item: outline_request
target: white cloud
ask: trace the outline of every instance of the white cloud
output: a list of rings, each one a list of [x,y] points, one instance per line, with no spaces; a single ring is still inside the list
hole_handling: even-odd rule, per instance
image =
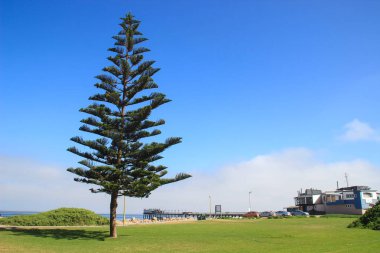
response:
[[[212,195],[214,204],[221,204],[224,210],[235,211],[246,211],[248,207],[248,192],[252,190],[252,208],[256,210],[276,210],[294,204],[293,198],[300,188],[317,188],[323,190],[335,190],[337,181],[343,186],[345,171],[349,174],[349,185],[367,185],[375,189],[380,189],[380,169],[363,160],[357,160],[345,162],[327,163],[317,160],[313,152],[307,149],[301,148],[298,149],[289,149],[276,153],[256,156],[251,160],[239,164],[227,166],[211,174],[205,173],[194,173],[194,178],[177,185],[169,185],[160,189],[153,193],[150,202],[152,206],[164,208],[195,210],[208,211],[208,194]]]
[[[362,160],[345,161],[332,163],[327,163],[319,160],[311,150],[303,148],[288,149],[275,153],[263,155],[259,155],[248,161],[227,166],[211,172],[192,172],[193,177],[184,181],[164,186],[153,192],[148,199],[127,199],[127,207],[128,213],[141,213],[144,208],[160,208],[170,210],[208,211],[209,201],[209,195],[212,195],[212,204],[221,204],[223,211],[246,211],[248,207],[248,192],[252,190],[252,208],[256,210],[276,210],[294,204],[293,198],[300,188],[317,188],[323,190],[335,190],[337,179],[342,187],[344,183],[344,173],[348,172],[350,185],[367,185],[380,191],[380,168]],[[64,206],[84,207],[99,212],[107,212],[109,204],[109,196],[93,194],[88,191],[91,186],[72,181],[72,176],[63,169],[36,165],[30,162],[22,162],[22,160],[2,157],[0,163],[0,209],[37,210],[44,210]],[[121,198],[119,204],[119,212],[123,211]],[[49,171],[46,175],[43,170]],[[8,169],[4,169],[6,164]]]
[[[65,170],[67,169],[39,163],[35,161],[18,157],[0,156],[0,210],[42,211],[62,207],[84,207],[97,211],[106,210],[103,205],[108,205],[108,199],[104,194],[95,196],[89,192],[89,185],[81,184],[73,181],[74,175]]]
[[[380,136],[379,132],[372,128],[368,123],[362,122],[358,119],[354,119],[354,120],[346,124],[344,128],[345,128],[345,132],[341,137],[342,140],[349,141],[380,141]]]

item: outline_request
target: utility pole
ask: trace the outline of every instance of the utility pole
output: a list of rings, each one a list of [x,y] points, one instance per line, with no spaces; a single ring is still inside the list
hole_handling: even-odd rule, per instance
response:
[[[212,198],[211,200],[211,195],[209,195],[209,216],[211,219],[211,210],[212,212],[211,206],[211,202]]]
[[[124,194],[124,198],[123,213],[123,226],[125,226],[126,220],[126,197]]]
[[[347,187],[349,187],[348,178],[348,174],[346,173],[345,172],[345,176]]]
[[[251,195],[252,191],[249,191],[249,213],[251,210]]]

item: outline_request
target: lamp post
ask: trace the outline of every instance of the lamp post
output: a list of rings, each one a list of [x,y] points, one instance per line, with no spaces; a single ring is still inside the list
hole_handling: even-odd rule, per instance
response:
[[[125,226],[126,218],[126,197],[124,194],[124,198],[123,213],[123,226]]]
[[[211,200],[211,195],[209,195],[209,216],[211,219],[211,202],[212,198]]]
[[[252,191],[249,191],[249,213],[251,210],[251,195]]]

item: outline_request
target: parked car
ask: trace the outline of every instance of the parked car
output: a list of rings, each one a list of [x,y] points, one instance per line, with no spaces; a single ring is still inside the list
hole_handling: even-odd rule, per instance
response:
[[[277,211],[276,214],[276,216],[291,216],[292,214],[290,212],[284,211]]]
[[[309,216],[309,213],[307,212],[305,212],[298,210],[294,211],[293,211],[290,213],[294,216]]]
[[[260,217],[271,217],[276,216],[276,213],[272,211],[265,211],[260,213]]]
[[[260,214],[259,213],[254,211],[251,211],[246,213],[242,216],[245,218],[256,218],[260,217]]]
[[[206,220],[206,216],[204,215],[198,215],[197,218],[197,220]]]

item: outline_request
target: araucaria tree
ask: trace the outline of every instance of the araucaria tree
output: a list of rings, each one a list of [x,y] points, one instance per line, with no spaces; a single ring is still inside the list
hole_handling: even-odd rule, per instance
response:
[[[79,110],[90,116],[80,121],[85,124],[80,127],[81,131],[93,134],[94,140],[86,140],[81,137],[72,137],[72,141],[84,146],[86,150],[82,151],[73,146],[67,150],[85,159],[79,162],[83,167],[71,168],[67,170],[79,176],[75,181],[96,185],[96,189],[90,189],[94,193],[104,192],[111,195],[110,208],[110,237],[117,237],[116,224],[117,196],[142,197],[148,197],[152,191],[162,185],[179,181],[191,176],[180,172],[173,178],[163,178],[167,171],[167,166],[157,165],[157,161],[163,157],[159,154],[169,147],[181,142],[181,138],[177,137],[168,138],[165,142],[149,142],[149,137],[158,135],[162,132],[157,127],[165,124],[164,120],[150,120],[149,118],[153,110],[170,101],[164,94],[151,91],[159,87],[151,78],[159,69],[153,67],[154,61],[143,61],[144,54],[150,50],[139,45],[146,40],[138,30],[140,23],[131,13],[123,17],[120,25],[122,29],[113,39],[115,39],[114,47],[107,49],[114,54],[107,59],[113,64],[102,69],[105,73],[96,77],[99,81],[94,85],[102,91],[88,98],[95,102],[87,107]]]

